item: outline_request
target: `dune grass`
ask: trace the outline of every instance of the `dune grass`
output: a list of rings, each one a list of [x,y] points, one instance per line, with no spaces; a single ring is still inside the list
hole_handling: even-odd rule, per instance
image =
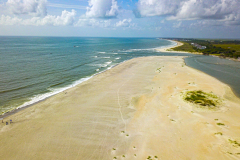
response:
[[[234,140],[228,139],[231,144],[232,142],[233,146],[238,147],[240,147],[240,143]]]
[[[195,90],[197,91],[187,91],[184,97],[184,101],[185,100],[192,103],[199,105],[203,107],[213,108],[217,106],[218,103],[219,105],[219,98],[215,95],[211,93],[206,93],[200,90]]]
[[[192,45],[186,42],[180,42],[184,44],[181,46],[170,49],[170,50],[177,51],[193,52],[197,52],[193,49]]]

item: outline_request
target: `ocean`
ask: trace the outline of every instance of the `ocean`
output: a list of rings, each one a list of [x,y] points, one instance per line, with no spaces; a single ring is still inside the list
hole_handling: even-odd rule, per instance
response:
[[[199,56],[183,53],[162,53],[155,50],[157,48],[176,45],[175,42],[154,38],[94,38],[72,37],[12,37],[0,37],[0,115],[15,109],[24,107],[30,105],[75,86],[89,79],[95,75],[109,69],[118,64],[125,61],[136,57],[149,56],[190,56],[186,60],[187,65],[200,70],[217,78],[230,85],[236,94],[239,96],[240,92],[239,84],[240,80],[240,63],[226,60],[220,60],[216,57],[211,57],[209,62],[209,56]],[[225,77],[221,72],[226,72],[228,77],[227,80],[222,80],[221,77]],[[211,68],[214,68],[212,72],[216,74],[219,69],[220,78],[211,73]],[[232,84],[232,81],[237,82]],[[207,65],[209,68],[205,69]],[[218,66],[221,66],[220,70]]]

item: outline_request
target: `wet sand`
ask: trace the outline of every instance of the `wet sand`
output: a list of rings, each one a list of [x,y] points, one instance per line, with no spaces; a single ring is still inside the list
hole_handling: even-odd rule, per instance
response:
[[[127,159],[125,160],[146,160],[150,155],[152,159],[236,159],[240,158],[240,125],[239,121],[240,113],[240,100],[236,97],[228,86],[214,78],[201,72],[186,66],[182,57],[148,57],[136,58],[125,62],[107,71],[95,76],[89,80],[73,88],[49,98],[8,117],[4,119],[4,123],[11,118],[14,122],[10,125],[0,124],[0,140],[1,148],[0,153],[1,159],[65,159],[98,160]],[[194,105],[183,100],[181,92],[188,90],[200,90],[207,92],[212,92],[222,99],[222,103],[218,110],[202,109]],[[225,125],[217,125],[221,123]]]

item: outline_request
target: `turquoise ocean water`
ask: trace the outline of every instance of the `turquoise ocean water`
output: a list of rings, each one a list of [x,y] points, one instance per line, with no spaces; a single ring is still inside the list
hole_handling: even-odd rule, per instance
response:
[[[175,43],[170,41],[154,38],[88,38],[66,37],[0,37],[0,114],[18,108],[24,107],[30,105],[67,89],[73,87],[82,82],[87,80],[96,74],[106,70],[122,62],[136,57],[149,56],[190,56],[186,60],[187,65],[203,71],[211,75],[211,68],[214,74],[219,72],[220,78],[215,75],[212,75],[231,86],[236,94],[240,96],[240,63],[221,59],[213,57],[202,56],[180,53],[166,53],[156,52],[155,48],[175,45]],[[224,76],[223,71],[229,78],[221,79]]]

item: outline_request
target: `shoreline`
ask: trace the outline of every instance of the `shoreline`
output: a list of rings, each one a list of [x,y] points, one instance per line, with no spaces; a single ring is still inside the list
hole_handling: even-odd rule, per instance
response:
[[[156,49],[158,52],[162,52],[173,53],[185,53],[194,54],[198,54],[202,55],[202,53],[196,52],[192,52],[180,51],[176,51],[172,50],[172,49],[183,45],[184,44],[178,41],[165,39],[169,41],[171,41],[177,43],[177,45],[169,47],[162,48]]]
[[[196,69],[189,67],[184,64],[184,57],[172,56],[153,56],[149,57],[141,57],[128,60],[74,87],[67,90],[67,95],[63,92],[48,98],[21,111],[8,117],[14,121],[11,125],[0,124],[0,141],[2,145],[0,154],[3,159],[36,159],[40,158],[45,159],[113,159],[121,159],[123,156],[125,160],[139,159],[145,159],[149,156],[153,157],[156,156],[160,159],[173,159],[177,157],[181,159],[230,159],[237,158],[240,149],[232,145],[229,140],[240,142],[238,117],[240,116],[240,101],[231,90],[230,87],[216,79]],[[192,104],[187,102],[182,99],[182,92],[200,89],[208,93],[212,92],[222,99],[222,103],[217,110],[201,109]],[[225,124],[220,127],[217,123]]]
[[[159,52],[163,52],[174,53],[185,53],[194,54],[198,54],[203,55],[203,53],[197,52],[193,52],[179,51],[170,50],[172,49],[183,45],[184,44],[178,41],[172,40],[170,40],[166,39],[166,40],[175,42],[178,44],[175,46],[160,48],[155,49]],[[239,62],[240,62],[240,59],[238,59],[227,57],[224,58],[224,57],[219,56],[211,54],[209,56],[217,57],[220,58],[234,61]]]
[[[167,50],[172,49],[183,45],[184,44],[178,41],[171,40],[165,39],[172,42],[175,42],[176,44],[176,45],[168,47],[159,48],[155,49],[160,52],[174,52],[178,53],[179,52],[184,53],[188,53],[190,52],[186,52],[182,51],[183,52],[179,51],[169,51]]]
[[[77,86],[78,85],[79,85],[84,82],[87,81],[97,75],[105,72],[108,70],[113,69],[111,68],[115,67],[120,64],[125,62],[126,60],[122,62],[120,62],[120,63],[107,68],[107,69],[100,72],[94,74],[87,77],[82,78],[63,88],[59,88],[64,90],[55,93],[51,93],[53,94],[49,96],[35,102],[30,103],[30,104],[25,105],[23,104],[28,103],[32,101],[28,101],[21,105],[16,108],[6,112],[0,115],[0,118],[4,118],[3,119],[14,114],[19,112],[20,111],[24,110],[24,109],[32,106],[54,96],[61,93],[66,91]],[[77,81],[81,81],[80,83],[76,83]]]
[[[80,84],[92,78],[97,75],[102,73],[122,63],[129,60],[126,60],[117,64],[107,68],[107,69],[89,76],[90,77],[86,77],[82,78],[63,88],[58,88],[63,90],[56,93],[52,93],[52,95],[48,96],[47,97],[32,103],[26,105],[24,104],[32,101],[25,102],[25,103],[21,105],[16,108],[6,112],[0,115],[0,118],[5,118],[22,110],[36,104],[49,98],[56,95],[56,94],[60,94],[60,93],[64,92],[69,89],[75,87]],[[196,54],[200,54],[196,52],[192,53],[193,52],[176,51],[170,51],[168,50],[182,45],[184,44],[178,41],[165,39],[166,40],[171,41],[176,43],[177,44],[173,46],[169,46],[161,48],[154,49],[160,52],[179,53],[185,53]],[[211,56],[215,57],[219,57],[220,56],[210,55]],[[226,58],[224,59],[232,60],[234,59]],[[77,81],[81,81],[80,83],[76,83]],[[87,80],[82,80],[82,79],[86,79]],[[235,61],[237,61],[236,59]],[[190,67],[189,65],[188,67]],[[51,92],[50,93],[51,95]]]
[[[80,81],[82,80],[81,79],[86,79],[88,80],[99,74],[100,74],[118,65],[125,62],[126,61],[128,61],[126,60],[122,62],[120,62],[120,63],[110,67],[105,70],[102,71],[89,76],[90,77],[86,77],[82,78],[65,87],[65,88],[66,89],[60,88],[63,89],[63,90],[56,93],[50,93],[52,92],[48,93],[51,94],[51,95],[39,100],[35,102],[31,102],[31,100],[26,102],[23,104],[11,110],[9,110],[4,113],[0,115],[0,118],[5,118],[18,112],[24,109],[36,104],[49,98],[57,94],[59,94],[63,92],[80,84],[84,82],[85,80],[82,81],[83,82],[77,83],[75,82]],[[177,47],[183,45],[181,42],[170,40],[167,41],[172,41],[176,43],[177,43],[177,45],[168,47],[164,47],[159,49],[155,49],[157,50],[162,52],[162,51],[166,49],[166,50],[169,49]],[[168,52],[173,52],[171,51],[165,51]],[[189,53],[187,52],[181,52],[184,53]],[[46,93],[44,94],[49,94],[47,93]],[[28,104],[29,103],[31,104]]]

